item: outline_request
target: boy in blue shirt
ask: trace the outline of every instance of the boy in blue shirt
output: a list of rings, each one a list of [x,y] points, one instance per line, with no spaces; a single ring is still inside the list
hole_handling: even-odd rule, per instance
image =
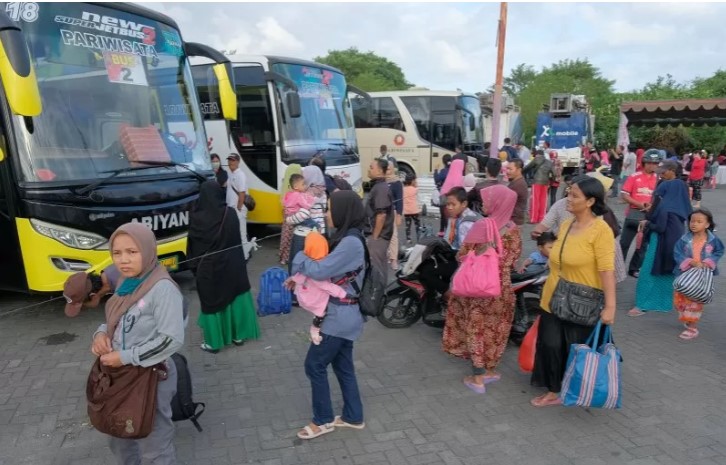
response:
[[[538,250],[529,255],[529,256],[522,264],[518,271],[519,273],[523,273],[533,271],[537,268],[547,268],[549,258],[553,245],[557,238],[552,232],[544,232],[537,239]]]

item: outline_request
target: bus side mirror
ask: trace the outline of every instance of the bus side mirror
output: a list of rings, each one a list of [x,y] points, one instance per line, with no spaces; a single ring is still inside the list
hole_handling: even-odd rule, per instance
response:
[[[219,95],[222,108],[222,112],[224,119],[233,121],[237,119],[237,97],[230,79],[227,63],[220,63],[213,66],[213,69],[218,82],[219,90]]]
[[[15,114],[30,117],[41,115],[42,107],[39,88],[28,48],[21,29],[4,13],[0,13],[0,75],[10,108]]]
[[[285,97],[286,101],[286,105],[288,112],[288,116],[292,118],[296,118],[300,117],[302,113],[301,106],[301,102],[299,94],[295,91],[291,91],[286,93]]]
[[[469,118],[469,131],[475,131],[476,128],[475,119],[472,117]]]

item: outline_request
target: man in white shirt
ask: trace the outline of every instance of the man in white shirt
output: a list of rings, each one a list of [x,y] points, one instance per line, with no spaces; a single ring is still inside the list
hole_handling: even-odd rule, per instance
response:
[[[247,210],[244,204],[247,189],[246,182],[246,177],[244,173],[240,168],[240,155],[232,153],[227,158],[228,164],[229,178],[227,184],[226,202],[228,206],[234,208],[237,212],[240,225],[240,231],[245,259],[249,259],[249,249],[247,235]]]

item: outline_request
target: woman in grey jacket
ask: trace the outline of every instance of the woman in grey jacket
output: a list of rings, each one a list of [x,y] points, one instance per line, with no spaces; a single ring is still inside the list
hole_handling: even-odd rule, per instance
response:
[[[305,362],[305,371],[311,383],[313,416],[311,423],[297,433],[300,439],[311,439],[333,431],[337,427],[360,429],[364,428],[362,405],[353,362],[353,345],[362,333],[364,320],[357,302],[357,294],[345,274],[351,272],[357,273],[354,278],[359,290],[363,285],[365,257],[362,232],[364,220],[364,209],[360,198],[354,191],[336,191],[331,195],[328,221],[336,228],[331,240],[331,253],[321,260],[312,260],[303,253],[297,255],[292,261],[292,273],[300,273],[314,280],[331,280],[343,285],[351,299],[330,299],[321,328],[322,341],[319,345],[311,344]],[[328,367],[331,363],[340,386],[344,403],[342,415],[334,417],[328,381]],[[295,285],[288,279],[287,286],[291,288]]]
[[[101,364],[116,368],[125,365],[148,367],[161,363],[165,363],[167,378],[160,379],[157,391],[156,408],[152,432],[143,439],[110,438],[110,448],[120,465],[152,464],[157,465],[174,465],[176,461],[173,441],[174,429],[172,421],[171,400],[176,392],[177,378],[175,364],[168,358],[184,344],[184,324],[182,296],[177,286],[168,274],[164,266],[158,263],[156,240],[152,230],[140,223],[128,223],[118,228],[110,238],[113,263],[121,273],[121,278],[113,296],[108,301],[105,308],[106,324],[102,324],[94,334],[92,348],[93,354],[100,357]]]

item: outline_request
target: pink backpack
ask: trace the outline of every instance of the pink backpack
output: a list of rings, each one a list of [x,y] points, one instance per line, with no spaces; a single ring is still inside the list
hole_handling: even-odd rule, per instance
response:
[[[451,292],[456,296],[472,298],[491,298],[501,296],[501,278],[499,268],[499,251],[502,251],[502,246],[501,239],[498,233],[496,235],[496,249],[492,243],[482,254],[478,255],[472,250],[464,257],[459,267],[452,280]]]

